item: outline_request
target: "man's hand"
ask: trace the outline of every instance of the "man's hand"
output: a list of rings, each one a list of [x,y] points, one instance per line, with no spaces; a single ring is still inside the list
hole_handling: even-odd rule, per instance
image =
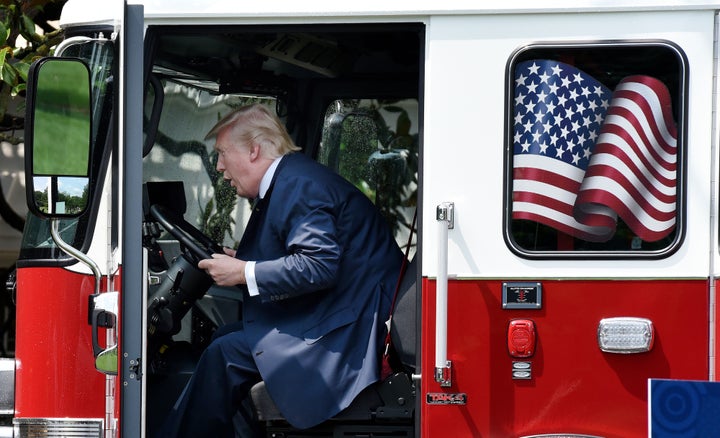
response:
[[[223,250],[225,254],[231,257],[235,257],[236,253],[236,250],[233,250],[233,249],[226,246],[223,246]]]
[[[234,258],[235,251],[228,248],[224,248],[225,254],[213,254],[212,259],[206,259],[202,260],[198,263],[198,267],[206,271],[210,275],[217,285],[222,286],[233,286],[246,283],[245,272],[246,261],[241,260]]]

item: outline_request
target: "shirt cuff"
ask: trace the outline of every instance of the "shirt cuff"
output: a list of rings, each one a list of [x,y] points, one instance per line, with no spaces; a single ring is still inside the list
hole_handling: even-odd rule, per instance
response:
[[[259,292],[255,276],[255,261],[247,261],[245,268],[245,273],[246,283],[248,290],[250,296],[255,296],[259,295]]]

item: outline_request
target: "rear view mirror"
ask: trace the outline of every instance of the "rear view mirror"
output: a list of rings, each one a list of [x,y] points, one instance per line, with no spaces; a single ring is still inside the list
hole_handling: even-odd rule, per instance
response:
[[[78,59],[64,58],[45,58],[33,64],[29,73],[26,122],[25,131],[25,149],[26,186],[28,207],[37,216],[54,218],[80,216],[87,208],[90,195],[89,174],[91,127],[90,74],[85,63]]]

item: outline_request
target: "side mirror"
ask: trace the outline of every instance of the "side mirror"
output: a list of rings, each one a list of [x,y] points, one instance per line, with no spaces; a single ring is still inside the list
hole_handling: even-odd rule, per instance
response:
[[[29,72],[25,140],[26,197],[29,209],[36,215],[49,218],[70,218],[79,216],[86,210],[90,197],[89,176],[91,144],[91,125],[90,72],[85,63],[78,59],[66,58],[44,58],[33,64]]]
[[[98,371],[108,375],[116,375],[118,370],[118,354],[117,335],[113,336],[113,339],[108,341],[107,336],[105,332],[107,345],[103,347],[100,342],[100,328],[109,329],[113,329],[113,334],[115,334],[117,329],[118,301],[119,297],[117,292],[106,292],[90,296],[90,307],[89,312],[92,329],[92,338],[93,352],[95,359],[95,366]]]

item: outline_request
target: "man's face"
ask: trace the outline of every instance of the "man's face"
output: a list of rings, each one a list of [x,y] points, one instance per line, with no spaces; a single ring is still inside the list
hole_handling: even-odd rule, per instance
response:
[[[252,199],[258,196],[260,181],[262,177],[262,172],[258,173],[257,164],[259,151],[257,147],[253,147],[249,145],[240,145],[233,141],[231,134],[232,130],[227,128],[220,131],[216,138],[215,150],[218,152],[218,159],[216,169],[223,174],[224,179],[227,180],[236,191],[239,196]]]

